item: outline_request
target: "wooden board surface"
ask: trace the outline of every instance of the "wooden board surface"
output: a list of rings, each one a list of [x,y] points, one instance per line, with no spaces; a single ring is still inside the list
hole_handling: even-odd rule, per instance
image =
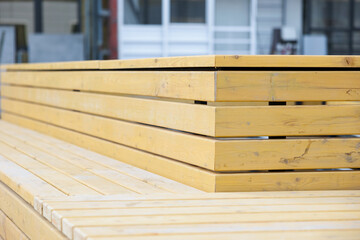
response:
[[[360,74],[356,71],[215,71],[206,72],[188,71],[175,72],[163,71],[59,71],[54,72],[48,71],[11,71],[2,73],[2,83],[25,86],[98,92],[117,94],[129,94],[162,97],[208,101],[346,101],[360,100]]]
[[[29,239],[13,222],[7,217],[5,213],[0,210],[0,237],[1,239],[14,240],[27,240]]]
[[[214,173],[194,166],[179,162],[166,158],[123,146],[118,144],[76,132],[37,121],[5,113],[3,119],[47,134],[78,145],[141,168],[208,192],[223,191],[264,191],[287,190],[314,190],[337,189],[360,189],[360,171],[310,172],[283,172],[261,173],[242,173],[230,174]]]
[[[312,234],[296,235],[302,237],[307,236],[311,239],[356,239],[360,226],[360,197],[348,195],[350,192],[338,191],[335,198],[331,192],[323,193],[313,192],[270,193],[255,193],[256,197],[250,193],[212,194],[172,196],[151,196],[146,200],[132,199],[113,196],[109,199],[93,198],[88,200],[84,199],[72,199],[57,201],[44,199],[44,208],[43,215],[49,220],[70,239],[119,239],[123,237],[130,239],[179,239],[185,236],[190,239],[217,239],[221,238],[240,239],[258,239],[267,235],[266,239],[276,239],[287,236],[286,239],[299,239],[297,238],[288,238],[299,231],[310,232]]]
[[[54,227],[33,209],[32,206],[27,203],[20,197],[0,181],[0,208],[17,227],[27,236],[31,239],[44,240],[50,240],[48,239],[57,240],[63,240],[67,239],[63,234]]]
[[[74,62],[47,63],[33,64],[19,64],[7,65],[4,67],[8,70],[39,70],[50,69],[54,70],[75,69],[124,69],[147,68],[174,68],[219,67],[278,67],[282,68],[288,67],[311,68],[329,68],[333,67],[342,68],[360,68],[360,56],[308,56],[300,55],[294,56],[255,55],[257,56],[247,55],[210,55],[208,56],[171,57],[161,58],[135,59],[131,60],[114,60],[96,61]]]
[[[37,103],[120,119],[180,130],[209,136],[222,137],[273,136],[330,135],[347,135],[360,134],[360,105],[336,105],[328,106],[324,105],[292,106],[212,106],[136,98],[59,90],[37,89],[9,86],[2,86],[2,93],[4,97]],[[17,102],[7,99],[3,99],[2,106],[4,110],[27,112],[29,107],[40,108],[40,106]],[[20,104],[29,106],[15,108]]]
[[[215,83],[215,72],[193,72],[143,71],[130,72],[114,71],[58,71],[54,72],[48,71],[30,71],[24,72],[20,71],[18,72],[6,72],[2,73],[2,83],[19,85],[58,89],[79,90],[84,91],[101,92],[115,94],[130,94],[148,96],[188,99],[193,99],[207,101],[214,101]]]
[[[331,138],[274,140],[262,139],[220,140],[153,127],[135,123],[127,122],[59,109],[30,105],[15,107],[13,105],[7,106],[8,102],[6,99],[3,103],[3,110],[12,112],[55,125],[139,149],[212,170],[217,171],[234,171],[257,170],[286,169],[306,169],[351,167],[356,168],[360,167],[358,148],[360,144],[360,138]],[[98,126],[103,126],[100,130]]]

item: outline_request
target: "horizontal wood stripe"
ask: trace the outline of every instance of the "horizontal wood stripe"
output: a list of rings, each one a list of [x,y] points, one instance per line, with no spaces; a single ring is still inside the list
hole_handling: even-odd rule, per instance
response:
[[[308,169],[325,168],[360,167],[359,155],[360,139],[356,138],[330,139],[332,138],[308,139],[262,140],[234,140],[228,141],[212,139],[143,125],[94,116],[76,112],[36,105],[11,101],[8,107],[9,100],[4,100],[3,109],[45,122],[91,135],[143,150],[175,159],[211,170],[220,171],[232,171],[282,169]],[[98,126],[103,126],[100,130]],[[283,149],[288,149],[284,153]]]
[[[26,240],[30,239],[13,223],[0,209],[0,238],[3,239],[7,239],[11,240],[13,239],[22,240]]]
[[[261,191],[266,190],[270,191],[285,190],[302,190],[359,189],[359,171],[311,172],[256,173],[220,174],[216,174],[190,165],[174,161],[169,159],[132,149],[110,142],[68,130],[29,119],[9,114],[3,114],[4,119],[51,135],[74,143],[119,160],[175,180],[208,192],[221,191]]]
[[[158,72],[140,71],[135,72],[107,71],[60,71],[52,72],[48,71],[24,72],[6,72],[2,73],[2,83],[26,86],[30,86],[47,88],[76,90],[109,93],[114,94],[128,94],[149,96],[199,100],[208,101],[215,101],[215,88],[214,84],[215,80],[215,72],[168,72],[162,71]]]
[[[2,73],[2,83],[24,86],[99,92],[115,94],[129,94],[162,97],[199,100],[206,101],[346,101],[355,101],[360,99],[360,81],[359,72],[355,71],[228,71],[206,72],[185,71],[181,72],[155,71],[72,71],[41,71],[15,72],[11,71]]]
[[[68,239],[52,225],[48,222],[33,209],[32,206],[27,203],[21,198],[7,187],[7,186],[0,182],[0,208],[13,222],[24,233],[31,239],[48,240],[48,239],[59,240],[63,240]]]
[[[85,93],[56,90],[36,89],[18,87],[2,86],[3,97],[28,101],[100,115],[175,129],[211,136],[224,137],[259,136],[290,136],[313,135],[343,135],[360,134],[360,105],[308,106],[236,106],[228,107],[222,106],[214,107],[201,105],[153,100]],[[2,108],[6,109],[8,100],[4,99]],[[268,120],[264,121],[265,115]]]
[[[48,63],[26,64],[18,64],[6,65],[4,69],[11,70],[43,70],[88,69],[124,69],[147,68],[185,68],[208,67],[289,67],[312,68],[334,67],[343,68],[356,68],[360,67],[360,58],[357,56],[303,56],[299,55],[295,56],[285,56],[263,55],[252,56],[250,55],[216,55],[214,56],[201,56],[179,57],[153,58],[144,59],[122,60],[89,61],[69,62]]]

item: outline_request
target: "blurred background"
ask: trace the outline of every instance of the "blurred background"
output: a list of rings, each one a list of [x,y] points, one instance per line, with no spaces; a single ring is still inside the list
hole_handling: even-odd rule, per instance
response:
[[[41,62],[100,59],[123,59],[168,56],[221,54],[278,54],[347,55],[360,54],[360,0],[0,0],[0,63]]]

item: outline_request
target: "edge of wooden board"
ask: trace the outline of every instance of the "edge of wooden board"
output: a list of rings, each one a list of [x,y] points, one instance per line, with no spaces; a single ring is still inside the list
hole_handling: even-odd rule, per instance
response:
[[[55,228],[52,224],[47,221],[40,215],[27,203],[15,193],[11,190],[5,185],[0,181],[0,208],[19,228],[22,231],[31,239],[44,240],[52,239],[55,240],[59,239],[63,240],[67,239],[64,235]]]
[[[108,156],[118,160],[174,180],[208,192],[221,191],[258,191],[291,190],[315,190],[350,189],[360,189],[360,171],[335,171],[323,176],[328,172],[301,172],[279,173],[248,173],[226,174],[214,173],[194,166],[151,154],[93,137],[26,118],[4,113],[3,119],[10,122],[53,136],[91,150]],[[273,182],[280,178],[280,184]],[[344,179],[344,186],[342,186],[341,177]],[[309,184],[314,182],[317,184]]]
[[[311,56],[297,55],[290,56],[268,55],[209,55],[205,56],[193,56],[175,57],[153,58],[143,59],[121,60],[86,61],[70,62],[44,63],[20,64],[13,64],[4,66],[6,70],[41,70],[48,69],[55,70],[78,69],[124,69],[147,68],[184,68],[207,67],[295,67],[320,68],[327,67],[350,68],[356,68],[360,67],[360,56]]]

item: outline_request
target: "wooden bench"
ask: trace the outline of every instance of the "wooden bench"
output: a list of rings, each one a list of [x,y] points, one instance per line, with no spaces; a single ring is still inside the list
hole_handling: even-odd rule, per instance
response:
[[[359,152],[360,138],[352,136],[360,133],[360,104],[341,104],[341,101],[355,102],[360,100],[360,57],[328,56],[207,56],[132,60],[98,61],[67,63],[10,65],[2,76],[2,118],[7,121],[40,131],[130,164],[208,192],[240,191],[348,189],[360,189],[360,156]],[[301,101],[312,105],[292,105]],[[320,104],[334,101],[340,104],[326,105]]]
[[[76,240],[153,239],[303,239],[357,239],[360,234],[360,191],[343,189],[359,189],[359,138],[352,135],[359,134],[359,57],[208,56],[199,57],[113,61],[94,61],[71,63],[9,65],[1,75],[2,117],[0,124],[0,239],[72,239]],[[342,189],[338,191],[207,193],[202,192],[227,191],[300,190]],[[294,105],[296,101],[308,105]]]

